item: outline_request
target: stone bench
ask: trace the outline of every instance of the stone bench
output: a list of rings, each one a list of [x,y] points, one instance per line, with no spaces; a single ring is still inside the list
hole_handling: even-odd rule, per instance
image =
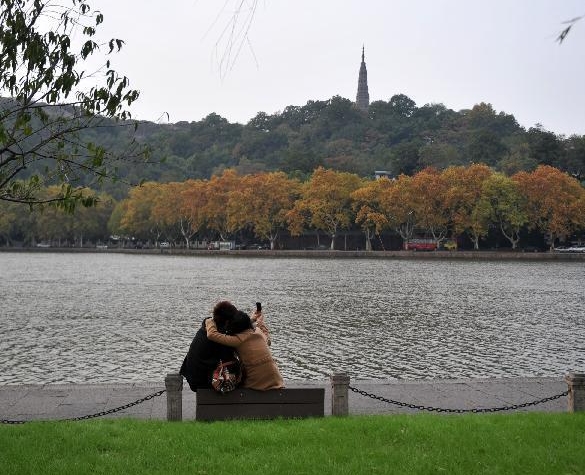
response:
[[[324,388],[286,388],[266,391],[260,391],[249,389],[238,389],[222,395],[210,389],[198,389],[196,397],[196,420],[206,421],[240,419],[260,419],[324,417]]]
[[[261,391],[246,389],[240,389],[221,395],[210,389],[199,389],[196,394],[196,419],[204,421],[238,419],[258,419],[291,418],[323,417],[325,408],[325,387],[295,387],[275,390]],[[167,421],[182,421],[182,401],[183,377],[177,373],[168,373],[165,379],[165,383],[167,395]],[[349,377],[344,374],[333,374],[331,378],[331,415],[338,416],[348,415],[348,395]]]

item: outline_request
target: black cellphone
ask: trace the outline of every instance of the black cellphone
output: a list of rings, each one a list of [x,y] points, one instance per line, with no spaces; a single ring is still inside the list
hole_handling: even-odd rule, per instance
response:
[[[256,310],[257,312],[261,312],[262,309],[261,304],[260,302],[256,302]]]

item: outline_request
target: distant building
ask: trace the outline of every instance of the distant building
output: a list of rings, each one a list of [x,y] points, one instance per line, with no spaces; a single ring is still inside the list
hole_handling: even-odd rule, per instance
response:
[[[356,105],[360,110],[367,111],[369,107],[369,96],[367,78],[367,71],[365,61],[365,56],[364,47],[362,47],[362,59],[360,68],[359,72],[358,85],[356,100]]]
[[[388,171],[375,171],[374,174],[376,180],[385,177],[391,180],[391,173]]]

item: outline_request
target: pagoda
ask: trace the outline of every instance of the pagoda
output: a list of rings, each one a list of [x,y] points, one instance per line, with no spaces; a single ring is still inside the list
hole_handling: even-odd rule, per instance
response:
[[[367,111],[369,107],[369,96],[367,80],[367,71],[365,61],[365,56],[364,47],[362,47],[362,59],[359,72],[358,85],[356,100],[356,105],[360,110]]]

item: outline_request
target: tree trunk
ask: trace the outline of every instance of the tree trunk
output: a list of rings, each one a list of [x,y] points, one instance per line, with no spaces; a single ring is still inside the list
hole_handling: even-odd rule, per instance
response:
[[[472,239],[473,241],[474,246],[474,250],[479,250],[479,236],[475,235],[474,235]]]
[[[365,238],[365,250],[368,251],[372,251],[372,245],[371,240],[373,233],[369,228],[367,228],[364,230]]]

